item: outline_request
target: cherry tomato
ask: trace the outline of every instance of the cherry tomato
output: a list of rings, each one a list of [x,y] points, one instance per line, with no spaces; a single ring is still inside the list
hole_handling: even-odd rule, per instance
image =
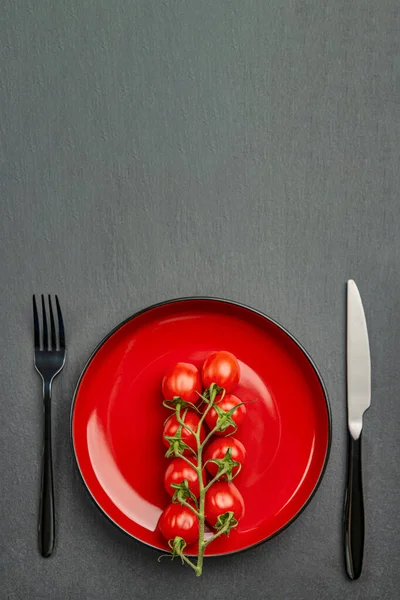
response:
[[[174,413],[165,423],[163,433],[163,439],[165,446],[169,448],[170,444],[166,437],[174,437],[180,425]],[[200,418],[193,411],[187,411],[186,415],[182,414],[182,421],[186,424],[197,434]],[[183,426],[181,430],[181,438],[183,442],[196,452],[197,452],[197,444],[196,439],[190,431]],[[200,442],[204,441],[205,437],[205,431],[203,426],[201,426],[200,435]],[[183,452],[184,455],[194,455],[187,447]]]
[[[188,481],[189,490],[197,497],[199,496],[200,492],[198,474],[194,467],[191,467],[183,458],[174,458],[169,464],[164,477],[164,486],[167,492],[172,496],[175,492],[175,488],[171,487],[171,484],[179,484],[185,480]],[[206,485],[206,476],[203,470],[203,484]]]
[[[175,538],[177,536],[182,537],[188,545],[193,543],[198,540],[199,534],[199,524],[198,519],[194,513],[187,507],[180,504],[171,503],[165,508],[160,517],[158,523],[158,528],[164,538],[168,541]]]
[[[218,481],[211,486],[207,492],[205,498],[205,516],[207,521],[210,526],[214,527],[217,521],[219,516],[229,511],[233,511],[235,519],[239,521],[243,517],[245,508],[243,498],[236,486],[232,483]]]
[[[238,384],[240,376],[240,368],[237,358],[231,353],[227,351],[220,351],[210,354],[203,365],[202,372],[202,376],[204,387],[208,388],[212,383],[216,383],[220,387],[224,388],[227,393],[232,392]]]
[[[165,399],[170,400],[177,396],[181,397],[185,401],[194,404],[200,399],[198,393],[202,393],[202,385],[199,371],[195,366],[189,363],[179,362],[173,366],[170,370],[164,377],[162,381],[162,392]]]
[[[207,448],[204,455],[204,461],[206,464],[206,469],[213,477],[217,475],[218,469],[218,465],[213,462],[206,462],[212,459],[223,459],[230,448],[232,460],[238,462],[243,466],[246,455],[246,450],[243,444],[238,440],[233,437],[223,438],[220,437],[214,440]],[[235,475],[238,471],[240,467],[236,466],[232,468],[232,474]],[[226,479],[226,475],[221,477]]]
[[[215,400],[215,404],[221,409],[226,412],[229,411],[236,406],[238,407],[232,414],[232,419],[238,427],[242,422],[247,412],[245,405],[239,406],[241,404],[241,400],[237,397],[231,394],[226,394],[222,399],[222,394],[219,394]],[[206,415],[205,419],[207,424],[210,429],[214,429],[217,423],[218,416],[217,411],[213,406]],[[226,436],[232,434],[235,430],[234,425],[230,425],[223,431],[219,431],[215,432],[215,435],[222,436]]]

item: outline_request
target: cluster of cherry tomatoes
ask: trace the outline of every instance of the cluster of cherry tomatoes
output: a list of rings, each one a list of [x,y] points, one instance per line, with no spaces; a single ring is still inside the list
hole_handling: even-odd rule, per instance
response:
[[[246,415],[246,406],[233,393],[240,380],[240,368],[236,357],[227,350],[211,353],[204,363],[200,372],[193,364],[179,362],[163,377],[162,390],[164,400],[182,404],[184,409],[179,414],[179,420],[175,412],[164,424],[163,440],[168,450],[167,455],[173,457],[165,471],[164,486],[172,501],[161,514],[158,525],[159,530],[168,543],[179,537],[188,545],[195,543],[199,538],[201,518],[212,528],[219,528],[221,516],[229,513],[237,523],[244,515],[244,502],[241,494],[232,481],[244,464],[246,451],[242,443],[232,436]],[[180,501],[176,491],[183,485],[189,495],[184,502]],[[210,407],[204,401],[215,388],[217,392]]]

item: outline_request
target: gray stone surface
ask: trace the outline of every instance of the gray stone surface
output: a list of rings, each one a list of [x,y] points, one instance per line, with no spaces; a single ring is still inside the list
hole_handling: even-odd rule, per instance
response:
[[[400,241],[397,229],[400,217],[399,5],[397,0],[366,1],[258,0],[72,0],[60,3],[44,0],[3,0],[1,21],[0,134],[0,332],[0,600],[204,599],[345,600],[396,600],[400,583],[399,516],[400,377]],[[298,521],[277,539],[241,555],[208,561],[201,581],[179,564],[157,563],[157,554],[115,530],[93,506],[75,471],[68,435],[71,395],[88,353],[113,326],[138,309],[157,301],[193,293],[233,298],[269,313],[297,336],[316,359],[330,392],[333,417],[333,442],[330,462],[320,491]],[[369,324],[373,369],[373,403],[365,422],[364,470],[367,530],[364,574],[357,584],[346,580],[342,563],[341,516],[345,471],[344,283],[351,276],[359,283]],[[40,382],[32,366],[31,293],[59,293],[66,319],[69,354],[66,369],[54,387],[54,439],[58,540],[54,557],[44,561],[37,552],[37,520],[41,442]]]

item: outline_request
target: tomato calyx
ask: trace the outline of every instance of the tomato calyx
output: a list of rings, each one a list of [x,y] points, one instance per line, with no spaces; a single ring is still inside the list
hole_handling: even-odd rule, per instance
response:
[[[231,511],[226,512],[226,513],[219,515],[217,521],[215,525],[215,529],[222,534],[229,535],[230,531],[238,525],[238,522],[234,516],[234,513]]]
[[[225,389],[219,386],[215,383],[212,383],[204,392],[202,395],[203,400],[208,404],[213,404],[215,400],[216,397],[220,394],[222,394],[220,400],[218,401],[222,400],[222,399],[225,394]]]
[[[165,457],[168,458],[172,456],[178,457],[182,456],[185,450],[190,450],[194,454],[195,454],[194,450],[187,444],[182,440],[181,433],[178,429],[174,436],[165,436],[165,439],[168,441],[170,445],[168,449],[165,454]]]
[[[196,508],[198,504],[196,496],[193,494],[189,488],[189,484],[187,478],[178,484],[171,484],[171,486],[175,491],[172,497],[172,502],[181,504],[188,505],[187,500],[189,499],[194,502]]]
[[[196,565],[184,554],[184,550],[187,544],[183,538],[177,535],[176,537],[168,541],[168,545],[171,550],[171,560],[173,560],[178,556],[181,560],[182,564],[187,563],[195,572],[197,576],[201,576],[201,569]]]
[[[197,575],[202,574],[198,572],[198,567],[189,560],[184,554],[184,550],[187,545],[184,539],[180,536],[176,536],[176,537],[168,541],[168,545],[171,550],[171,554],[164,554],[159,557],[158,560],[160,562],[162,558],[167,557],[173,560],[178,557],[181,559],[182,564],[186,563],[193,568]]]
[[[177,408],[182,409],[189,409],[193,410],[198,413],[200,412],[197,406],[190,402],[185,401],[179,396],[175,396],[171,399],[165,400],[164,399],[162,404],[166,408],[175,412]]]
[[[184,560],[182,556],[184,550],[187,544],[183,538],[179,536],[176,536],[175,538],[168,541],[168,545],[171,549],[171,560],[172,560],[178,556],[181,558],[182,564],[184,563]]]
[[[168,458],[172,456],[179,457],[185,453],[185,450],[189,450],[191,453],[196,454],[195,449],[185,442],[182,435],[183,429],[190,434],[196,439],[196,433],[185,420],[188,413],[188,409],[185,409],[182,417],[181,412],[181,407],[180,403],[177,403],[175,410],[176,419],[179,425],[174,435],[172,436],[165,435],[164,438],[169,444],[168,449],[164,456]],[[201,434],[201,429],[200,429],[199,433]],[[170,417],[171,420],[174,417]]]
[[[220,407],[216,403],[213,407],[217,414],[217,422],[215,428],[216,432],[223,432],[232,426],[233,430],[229,435],[231,435],[236,432],[238,427],[236,423],[232,417],[234,413],[240,406],[244,405],[244,403],[240,403],[229,410],[225,411]]]
[[[238,474],[240,471],[242,466],[240,462],[233,459],[232,456],[232,448],[228,448],[225,455],[222,459],[210,459],[206,462],[204,466],[211,462],[216,464],[218,467],[218,471],[215,477],[216,480],[223,476],[226,477],[228,482],[232,481]],[[233,471],[236,467],[237,469],[234,474]]]

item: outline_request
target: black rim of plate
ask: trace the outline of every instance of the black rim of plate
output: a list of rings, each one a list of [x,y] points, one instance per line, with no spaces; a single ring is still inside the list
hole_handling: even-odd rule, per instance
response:
[[[189,296],[164,301],[154,304],[138,311],[117,325],[113,330],[108,333],[96,347],[89,357],[79,377],[73,396],[70,414],[70,436],[76,465],[86,489],[94,503],[104,516],[115,526],[131,538],[153,549],[164,553],[169,551],[146,542],[128,532],[111,518],[98,503],[88,486],[79,465],[73,437],[73,418],[75,405],[81,382],[92,361],[102,346],[121,328],[141,315],[160,307],[172,304],[193,301],[217,302],[238,307],[260,316],[274,325],[290,338],[302,352],[312,367],[319,381],[323,394],[327,411],[328,423],[328,440],[324,462],[317,481],[307,500],[295,515],[283,526],[271,535],[242,549],[216,554],[208,554],[204,558],[211,558],[221,556],[227,556],[243,552],[260,545],[276,537],[296,521],[313,499],[320,485],[325,474],[330,455],[332,439],[332,419],[330,403],[326,386],[320,373],[314,361],[304,347],[289,331],[278,322],[261,311],[240,302],[218,297],[202,296]],[[190,554],[191,557],[197,554]]]

